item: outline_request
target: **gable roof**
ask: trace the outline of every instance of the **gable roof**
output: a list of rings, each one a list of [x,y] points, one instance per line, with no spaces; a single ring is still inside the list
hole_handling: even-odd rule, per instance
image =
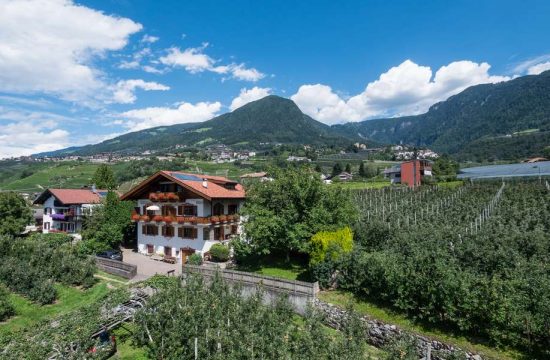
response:
[[[159,171],[126,193],[120,198],[123,200],[136,200],[135,196],[145,189],[151,183],[161,177],[168,179],[188,190],[207,200],[225,198],[240,199],[244,199],[246,195],[242,186],[236,182],[224,177],[190,173],[178,171]],[[207,182],[207,187],[202,186],[205,179]],[[233,190],[226,187],[227,185],[234,186]]]
[[[96,204],[101,202],[102,197],[106,194],[107,190],[97,190],[94,192],[90,189],[47,189],[37,197],[33,203],[36,204],[43,204],[50,196],[54,196],[58,200],[65,205],[90,204]]]

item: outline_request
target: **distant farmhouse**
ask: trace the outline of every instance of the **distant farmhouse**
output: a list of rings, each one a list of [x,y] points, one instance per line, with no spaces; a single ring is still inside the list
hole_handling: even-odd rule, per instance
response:
[[[97,190],[93,188],[89,189],[48,189],[41,193],[33,202],[35,204],[43,205],[42,229],[43,233],[61,232],[70,233],[79,233],[82,229],[82,225],[83,215],[90,211],[101,202],[102,198],[107,194],[107,190]]]
[[[172,171],[160,171],[147,179],[130,191],[122,196],[122,200],[136,201],[136,206],[131,219],[138,224],[137,246],[139,252],[146,255],[159,256],[184,263],[192,253],[207,256],[212,245],[218,243],[226,243],[241,232],[239,211],[245,201],[245,191],[239,183],[223,177]]]
[[[406,161],[398,165],[385,170],[384,171],[385,178],[389,178],[392,184],[405,184],[410,187],[415,187],[421,185],[424,180],[424,177],[432,177],[432,161],[416,159],[414,160]]]

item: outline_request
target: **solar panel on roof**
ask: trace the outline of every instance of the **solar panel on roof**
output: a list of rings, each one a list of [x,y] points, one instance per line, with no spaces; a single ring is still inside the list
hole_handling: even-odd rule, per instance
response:
[[[171,175],[172,176],[180,180],[187,181],[202,181],[202,178],[197,177],[197,176],[178,173],[176,173],[172,172]]]
[[[99,191],[98,193],[101,197],[105,197],[108,193],[107,191]]]

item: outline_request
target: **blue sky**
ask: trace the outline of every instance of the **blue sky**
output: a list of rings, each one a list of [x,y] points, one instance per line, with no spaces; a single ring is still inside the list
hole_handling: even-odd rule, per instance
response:
[[[269,94],[292,98],[304,112],[327,124],[422,113],[431,105],[476,84],[498,82],[550,69],[550,43],[546,40],[550,30],[550,1],[291,1],[138,1],[0,0],[0,157],[18,156],[75,145],[97,142],[126,132],[175,123],[203,121]]]

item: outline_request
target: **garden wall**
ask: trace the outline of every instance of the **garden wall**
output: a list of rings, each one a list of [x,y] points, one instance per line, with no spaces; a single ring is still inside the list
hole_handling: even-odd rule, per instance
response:
[[[97,268],[111,274],[123,277],[129,279],[131,279],[136,276],[137,272],[137,266],[119,261],[99,257],[95,257],[95,260]]]
[[[314,300],[319,290],[318,282],[312,283],[294,280],[288,280],[245,272],[200,266],[184,265],[183,267],[182,276],[185,277],[187,273],[198,273],[209,279],[213,278],[217,272],[230,285],[237,285],[241,286],[243,295],[248,296],[255,294],[259,287],[263,290],[264,302],[270,304],[282,295],[287,296],[290,303],[298,314],[305,314],[308,304]]]
[[[367,342],[375,347],[382,348],[394,340],[406,335],[410,335],[415,338],[417,346],[417,351],[419,358],[441,360],[448,358],[453,353],[460,353],[465,355],[468,360],[483,360],[480,355],[464,351],[456,347],[436,341],[420,335],[402,331],[397,326],[386,324],[382,322],[365,317],[361,317],[362,321],[364,321],[368,329]],[[325,321],[327,325],[338,330],[343,319],[346,319],[346,311],[333,305],[314,299],[314,306],[325,315]]]

